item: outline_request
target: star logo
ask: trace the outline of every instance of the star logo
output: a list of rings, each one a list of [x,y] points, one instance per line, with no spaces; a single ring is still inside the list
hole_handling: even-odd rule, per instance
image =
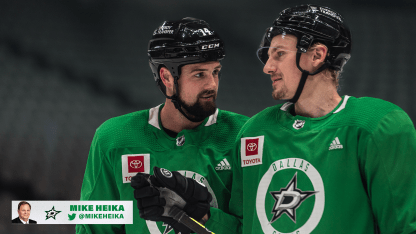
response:
[[[297,188],[297,171],[289,183],[285,188],[281,188],[280,191],[271,191],[270,193],[275,200],[275,202],[272,210],[273,216],[269,223],[275,222],[279,218],[280,218],[282,214],[286,213],[292,221],[296,223],[296,209],[301,205],[304,200],[313,195],[319,192],[315,191],[302,191]]]
[[[48,213],[46,215],[46,219],[44,220],[49,220],[47,219],[52,218],[56,220],[56,215],[60,213],[62,211],[59,211],[55,210],[54,205],[51,210],[47,211],[44,212]]]
[[[173,230],[172,226],[169,225],[165,223],[163,223],[163,227],[164,225],[166,227],[163,233],[164,234],[166,234],[172,231]]]

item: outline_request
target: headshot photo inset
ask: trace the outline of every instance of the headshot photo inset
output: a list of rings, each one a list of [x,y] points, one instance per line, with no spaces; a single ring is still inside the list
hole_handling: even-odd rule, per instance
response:
[[[18,205],[18,217],[12,220],[12,223],[21,224],[37,224],[37,222],[33,220],[29,219],[31,210],[31,206],[28,202],[24,201],[21,201]]]

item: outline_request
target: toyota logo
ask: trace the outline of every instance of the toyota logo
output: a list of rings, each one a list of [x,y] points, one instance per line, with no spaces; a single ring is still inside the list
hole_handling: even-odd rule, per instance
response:
[[[255,143],[251,143],[247,144],[247,150],[250,151],[255,151],[257,148],[257,144]]]
[[[130,162],[130,167],[136,169],[141,168],[143,165],[142,161],[138,160],[134,160]]]

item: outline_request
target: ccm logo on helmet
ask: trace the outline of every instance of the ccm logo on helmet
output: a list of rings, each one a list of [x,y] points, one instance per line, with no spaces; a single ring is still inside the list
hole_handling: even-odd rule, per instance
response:
[[[214,43],[216,44],[202,45],[201,48],[202,50],[209,49],[219,48],[220,47],[220,43]]]

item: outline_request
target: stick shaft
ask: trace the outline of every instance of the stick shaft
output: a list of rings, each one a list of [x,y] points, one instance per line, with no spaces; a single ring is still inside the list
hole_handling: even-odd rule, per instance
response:
[[[175,206],[172,206],[170,210],[169,215],[172,216],[173,219],[183,224],[198,234],[215,234],[204,227],[204,226],[192,218],[188,216],[185,212]]]

